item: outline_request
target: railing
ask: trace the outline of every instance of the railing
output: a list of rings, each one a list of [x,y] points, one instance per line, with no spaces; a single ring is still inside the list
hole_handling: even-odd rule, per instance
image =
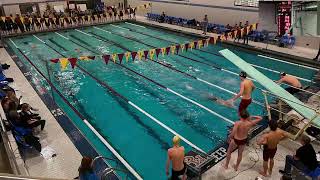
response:
[[[94,166],[94,164],[100,159],[101,159],[107,163],[106,160],[115,162],[116,164],[116,166],[115,167],[111,167],[111,166],[103,170],[103,172],[101,174],[101,178],[104,179],[111,173],[118,172],[114,174],[118,174],[120,172],[124,174],[125,174],[125,179],[129,179],[129,178],[131,174],[128,170],[120,168],[119,169],[119,165],[120,165],[118,160],[111,158],[109,158],[101,156],[96,156],[98,157],[95,157],[92,163],[93,168]]]

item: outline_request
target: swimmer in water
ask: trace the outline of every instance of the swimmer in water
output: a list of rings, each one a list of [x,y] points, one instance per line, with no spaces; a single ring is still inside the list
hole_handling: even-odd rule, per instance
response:
[[[33,49],[37,47],[35,44],[31,44],[31,48]]]
[[[231,108],[236,109],[234,105],[234,104],[229,101],[224,100],[219,98],[212,95],[209,95],[208,99],[224,106]]]

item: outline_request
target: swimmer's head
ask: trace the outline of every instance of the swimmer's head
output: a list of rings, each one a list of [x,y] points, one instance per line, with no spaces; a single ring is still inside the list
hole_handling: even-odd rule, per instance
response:
[[[246,119],[250,117],[250,115],[248,111],[247,110],[243,110],[240,112],[240,116],[242,119]]]
[[[247,73],[243,71],[242,70],[239,74],[240,78],[241,78],[245,79],[247,77]]]
[[[280,75],[282,77],[286,76],[286,73],[285,72],[281,72]]]
[[[173,145],[179,145],[180,143],[180,137],[176,135],[176,136],[173,137]]]

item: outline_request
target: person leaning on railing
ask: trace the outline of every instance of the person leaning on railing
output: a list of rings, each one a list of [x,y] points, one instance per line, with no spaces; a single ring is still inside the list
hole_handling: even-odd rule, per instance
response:
[[[93,159],[88,157],[84,156],[81,161],[81,164],[78,170],[79,172],[79,176],[75,179],[84,180],[98,180],[98,179],[95,173],[94,173],[92,165]]]

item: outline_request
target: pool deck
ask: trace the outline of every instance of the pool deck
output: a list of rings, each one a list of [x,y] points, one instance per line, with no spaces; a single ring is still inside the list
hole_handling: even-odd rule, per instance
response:
[[[316,55],[318,51],[317,50],[303,47],[295,46],[292,48],[285,48],[279,47],[275,45],[263,43],[259,42],[249,41],[249,45],[254,47],[258,49],[266,49],[273,51],[296,56],[308,59],[311,61]],[[196,34],[201,35],[203,31],[195,29],[180,26],[171,24],[164,23],[160,23],[153,21],[148,20],[146,17],[142,16],[137,16],[135,20],[140,21],[146,23],[165,27],[173,29],[175,29],[187,32]],[[207,33],[207,36],[215,37],[219,36],[219,34],[213,33]],[[233,42],[233,39],[229,39],[226,41]],[[242,41],[241,39],[239,44],[242,44],[243,39]]]
[[[56,157],[46,159],[38,154],[32,153],[27,152],[26,159],[25,163],[28,174],[27,175],[38,177],[49,178],[72,179],[78,176],[78,168],[80,164],[82,156],[73,144],[50,111],[33,88],[10,56],[4,48],[1,48],[0,51],[1,63],[6,63],[11,66],[8,70],[4,71],[6,76],[14,78],[15,82],[11,86],[19,91],[17,91],[17,96],[23,95],[22,102],[30,103],[32,107],[39,109],[39,113],[46,121],[46,125],[43,131],[39,135],[43,149],[48,146],[54,150],[57,155]]]

